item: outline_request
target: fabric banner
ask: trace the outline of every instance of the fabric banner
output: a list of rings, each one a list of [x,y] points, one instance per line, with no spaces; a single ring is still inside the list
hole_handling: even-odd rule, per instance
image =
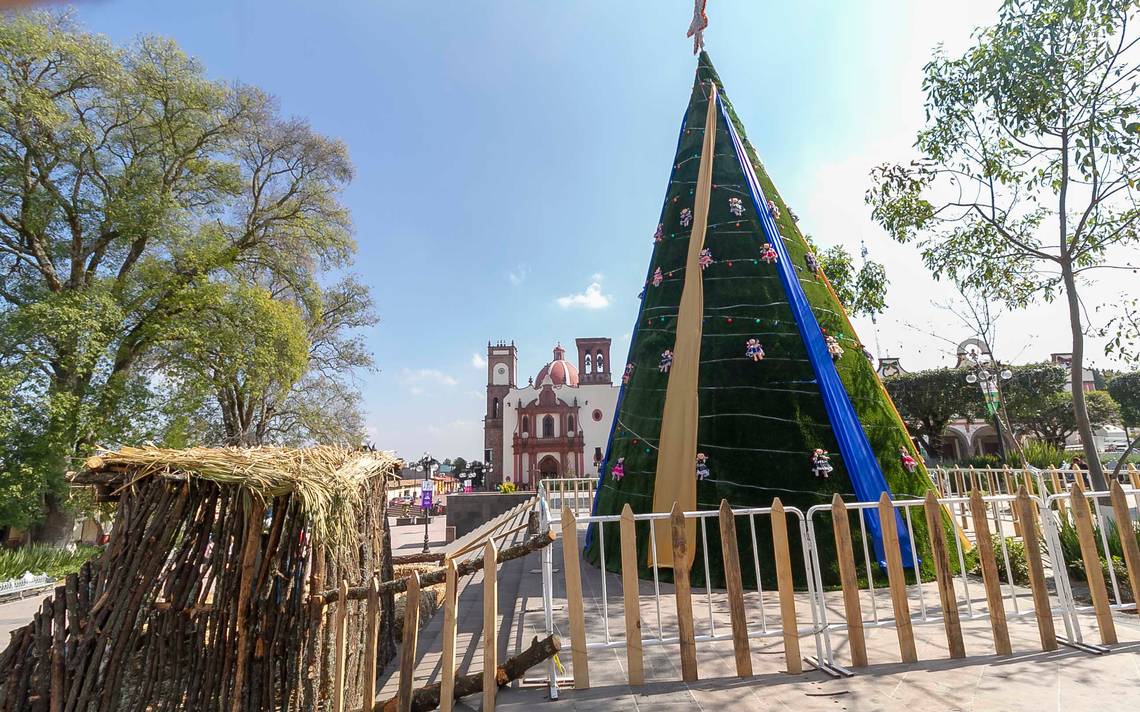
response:
[[[766,238],[778,254],[777,271],[795,318],[798,330],[807,352],[844,464],[858,500],[865,502],[876,502],[884,491],[891,497],[890,489],[829,353],[824,336],[801,286],[779,230],[767,208],[767,201],[746,151],[729,118],[726,107],[717,100],[738,159],[747,180],[749,192]],[[876,511],[868,510],[865,515],[877,559],[885,566],[880,522]],[[903,561],[912,564],[911,543],[907,528],[896,511],[896,521]]]
[[[677,319],[673,363],[669,372],[661,429],[653,498],[653,512],[669,512],[676,501],[684,511],[696,510],[696,466],[699,407],[698,386],[704,305],[702,274],[699,258],[704,245],[708,218],[717,125],[717,86],[711,82],[695,195],[693,223],[688,245],[682,292]],[[657,564],[662,567],[673,567],[672,529],[667,525],[655,527]],[[696,549],[696,521],[686,520],[689,564]]]

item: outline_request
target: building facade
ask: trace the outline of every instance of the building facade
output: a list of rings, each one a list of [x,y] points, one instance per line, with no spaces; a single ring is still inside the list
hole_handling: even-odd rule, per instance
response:
[[[926,454],[945,461],[963,461],[975,456],[996,455],[1000,453],[999,436],[993,425],[985,420],[969,420],[963,417],[954,417],[947,425],[942,434],[940,452]],[[971,352],[983,362],[990,362],[993,358],[985,341],[970,337],[958,345],[956,368],[967,368],[972,364]],[[1108,445],[1117,445],[1127,441],[1121,428],[1113,426],[1105,426],[1093,430],[1097,448],[1103,450]],[[908,373],[902,366],[899,358],[884,357],[879,359],[878,373],[882,378]],[[1097,389],[1095,370],[1084,368],[1082,375],[1082,389],[1088,393]],[[1071,367],[1072,353],[1055,353],[1050,355],[1050,362],[1067,368]],[[1081,440],[1077,432],[1068,437],[1065,444],[1067,450],[1080,450]],[[1014,422],[1015,436],[1019,439],[1029,436]],[[1064,387],[1067,392],[1071,385],[1071,374]]]
[[[577,364],[567,361],[565,350],[559,345],[554,348],[553,357],[523,387],[517,384],[518,353],[513,342],[489,343],[487,353],[488,377],[485,422],[485,460],[492,468],[487,480],[489,486],[509,481],[522,488],[533,488],[543,477],[595,477],[607,443],[616,406],[619,389],[613,382],[610,354],[611,339],[594,337],[576,339]]]

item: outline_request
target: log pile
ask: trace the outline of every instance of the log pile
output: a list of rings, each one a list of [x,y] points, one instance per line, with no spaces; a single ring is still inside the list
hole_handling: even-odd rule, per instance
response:
[[[184,467],[145,474],[105,456],[99,467],[82,471],[75,481],[98,485],[119,499],[114,528],[104,553],[73,574],[46,599],[30,624],[16,631],[0,659],[0,711],[86,712],[192,710],[327,710],[332,660],[332,610],[309,595],[335,580],[391,579],[390,548],[386,534],[386,480],[399,464],[394,458],[376,458],[374,473],[351,480],[361,490],[342,500],[352,502],[351,512],[324,511],[327,528],[351,523],[356,541],[351,551],[335,550],[314,536],[313,518],[302,496],[276,483],[270,495],[238,476],[223,481],[199,476]],[[350,680],[359,682],[364,631],[359,623],[348,631]],[[382,599],[382,635],[392,636],[390,594]],[[381,657],[395,655],[395,640],[381,644]],[[360,689],[348,689],[347,698],[362,704]],[[365,604],[352,600],[353,613]],[[355,455],[344,460],[360,467]]]

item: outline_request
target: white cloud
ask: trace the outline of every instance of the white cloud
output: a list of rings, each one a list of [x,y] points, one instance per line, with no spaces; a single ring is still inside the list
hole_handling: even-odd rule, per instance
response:
[[[607,308],[610,304],[612,297],[602,293],[602,274],[598,273],[592,275],[590,283],[583,292],[559,297],[555,300],[563,309],[575,308],[582,308],[594,310]]]
[[[519,264],[517,268],[509,273],[508,278],[512,285],[517,286],[521,284],[527,277],[529,273],[529,268],[524,264]]]
[[[425,385],[435,385],[454,386],[458,384],[457,379],[437,369],[410,369],[404,368],[401,372],[400,381],[408,386],[414,395],[423,394]]]
[[[487,365],[485,358],[478,353],[474,352],[471,359],[471,363],[473,367],[478,369],[483,368]]]

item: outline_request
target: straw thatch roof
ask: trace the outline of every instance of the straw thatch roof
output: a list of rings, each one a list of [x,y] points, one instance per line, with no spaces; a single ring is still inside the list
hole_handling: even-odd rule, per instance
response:
[[[148,477],[161,477],[184,481],[203,480],[241,488],[264,500],[291,494],[312,523],[314,534],[327,546],[337,549],[348,543],[355,528],[356,508],[362,504],[366,484],[376,476],[396,480],[402,461],[391,452],[363,451],[331,446],[307,448],[266,447],[244,448],[207,448],[169,449],[153,447],[126,447],[87,458],[84,469],[71,478],[78,484],[119,485],[121,489]]]

